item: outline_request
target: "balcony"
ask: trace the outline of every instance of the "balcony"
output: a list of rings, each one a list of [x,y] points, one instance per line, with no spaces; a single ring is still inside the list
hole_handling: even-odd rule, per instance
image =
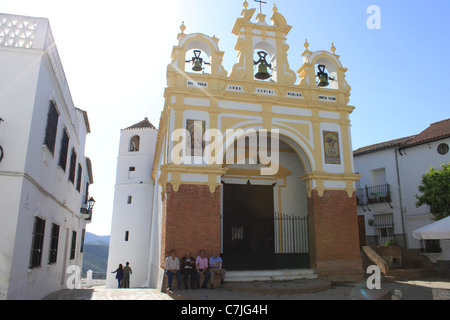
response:
[[[357,199],[357,204],[363,206],[368,206],[369,204],[382,203],[388,203],[392,208],[391,204],[392,198],[391,200],[390,184],[386,184],[382,185],[362,188],[357,189],[356,193]]]

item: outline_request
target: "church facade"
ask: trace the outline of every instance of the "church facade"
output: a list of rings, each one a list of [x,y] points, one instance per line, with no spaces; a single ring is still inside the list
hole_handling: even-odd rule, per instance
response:
[[[150,183],[153,192],[147,195],[147,203],[138,208],[145,218],[133,220],[134,211],[114,209],[108,275],[121,263],[130,262],[135,276],[137,268],[142,276],[130,285],[158,287],[162,284],[164,259],[173,248],[181,256],[188,250],[195,254],[203,249],[210,254],[214,251],[220,252],[227,270],[249,270],[310,269],[318,276],[339,280],[360,280],[363,275],[359,246],[355,182],[361,177],[354,173],[349,116],[355,108],[349,104],[350,88],[345,79],[346,68],[342,66],[333,44],[330,51],[310,51],[308,41],[304,43],[303,64],[297,72],[289,68],[287,37],[291,28],[275,6],[269,22],[264,14],[258,14],[245,3],[241,16],[237,19],[232,31],[237,38],[238,61],[228,73],[221,64],[225,52],[219,50],[219,39],[200,33],[186,34],[184,23],[167,70],[167,87],[165,91],[165,103],[155,141]],[[134,234],[146,234],[145,241],[136,247],[130,244]],[[131,154],[131,135],[124,140],[131,159],[139,159],[139,152]],[[125,216],[129,217],[127,226],[113,224]],[[118,166],[117,172],[129,170],[132,165]],[[107,285],[115,286],[111,276]],[[154,130],[148,126],[143,132]]]

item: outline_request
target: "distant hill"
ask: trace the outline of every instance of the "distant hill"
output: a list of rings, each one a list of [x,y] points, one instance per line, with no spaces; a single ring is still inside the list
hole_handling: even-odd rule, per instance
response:
[[[86,232],[85,236],[84,249],[83,259],[82,272],[85,275],[88,270],[92,270],[94,274],[94,278],[100,274],[104,274],[106,275],[109,250],[109,246],[110,236],[98,236],[94,234]]]
[[[87,232],[86,231],[85,238],[85,244],[88,243],[90,244],[99,242],[106,243],[109,247],[110,237],[109,235],[104,236],[100,236]]]

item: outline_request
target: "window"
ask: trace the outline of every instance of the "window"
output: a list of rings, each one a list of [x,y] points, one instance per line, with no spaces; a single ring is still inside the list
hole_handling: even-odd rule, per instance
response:
[[[82,203],[87,204],[88,202],[89,193],[89,189],[90,183],[89,182],[86,182],[86,187],[85,189],[84,202]]]
[[[76,241],[77,233],[76,231],[73,231],[72,234],[71,249],[70,256],[69,260],[71,260],[75,259]]]
[[[421,252],[428,253],[441,253],[442,251],[442,249],[440,245],[440,240],[421,240],[420,243],[421,248]]]
[[[394,225],[393,216],[392,212],[387,214],[374,214],[374,226],[377,231],[378,235],[378,245],[383,246],[388,242],[394,240]]]
[[[386,185],[387,183],[386,177],[385,168],[378,168],[380,169],[371,170],[372,184],[373,186],[377,186]]]
[[[72,149],[71,157],[70,160],[69,177],[68,179],[74,184],[75,173],[76,165],[76,159],[77,157],[75,149]]]
[[[137,136],[133,136],[130,142],[129,152],[138,152],[140,147],[140,137],[136,135]]]
[[[129,167],[128,178],[128,179],[132,179],[135,178],[135,174],[136,168],[134,167]]]
[[[39,267],[41,264],[43,244],[44,240],[45,224],[45,220],[38,217],[35,217],[33,233],[32,240],[32,244],[30,258],[30,268]]]
[[[78,164],[77,178],[76,189],[79,193],[80,192],[81,186],[82,172],[82,168],[81,164]]]
[[[129,231],[126,231],[125,234],[125,241],[128,242],[129,240]]]
[[[132,197],[130,194],[128,197],[127,204],[131,204],[132,202]]]
[[[81,242],[80,249],[80,253],[83,253],[84,249],[85,232],[87,230],[83,229],[82,232]]]
[[[52,226],[50,238],[50,242],[49,259],[48,264],[52,264],[57,262],[58,240],[59,242],[59,232],[60,228],[59,225],[53,224],[52,225]]]
[[[69,138],[67,133],[66,130],[63,130],[63,136],[61,144],[60,154],[59,165],[65,172],[66,169],[67,159],[69,142]]]
[[[56,139],[57,127],[58,123],[59,115],[56,109],[55,105],[53,101],[50,101],[49,111],[48,112],[47,119],[47,123],[46,127],[44,144],[46,145],[51,153],[54,154],[55,143]]]

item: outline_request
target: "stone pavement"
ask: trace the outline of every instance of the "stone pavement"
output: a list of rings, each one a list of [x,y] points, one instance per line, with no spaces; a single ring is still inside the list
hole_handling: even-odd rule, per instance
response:
[[[381,290],[369,290],[365,287],[365,283],[350,283],[332,284],[330,288],[316,293],[292,293],[274,290],[264,290],[249,292],[249,290],[227,290],[226,287],[213,289],[175,290],[167,294],[154,289],[108,289],[104,287],[95,287],[90,289],[70,290],[61,290],[48,296],[43,300],[194,300],[198,301],[217,300],[237,301],[250,300],[357,300],[380,299],[391,299],[395,290],[401,290],[402,300],[450,300],[450,279],[446,278],[429,278],[431,279],[404,281],[396,281],[381,284]],[[260,283],[254,282],[253,286],[267,286],[273,286],[273,283]],[[285,286],[287,282],[279,282]]]

